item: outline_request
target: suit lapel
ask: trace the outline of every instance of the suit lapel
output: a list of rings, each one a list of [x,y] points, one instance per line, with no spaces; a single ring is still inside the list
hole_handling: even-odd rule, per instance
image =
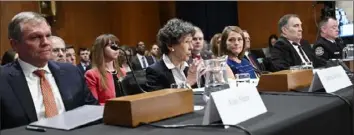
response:
[[[25,77],[21,67],[17,60],[16,62],[13,63],[12,70],[10,73],[9,82],[21,105],[24,110],[25,111],[30,122],[36,121],[38,120],[35,108],[31,94]]]
[[[48,61],[48,66],[52,73],[59,90],[63,102],[66,110],[67,110],[71,107],[69,106],[70,104],[71,98],[70,91],[68,90],[70,86],[65,85],[65,80],[66,82],[67,78],[64,78],[65,71],[61,69],[60,68],[57,64],[51,61],[49,63]]]
[[[140,65],[140,61],[137,55],[136,57],[135,57],[133,62],[136,68],[136,70],[140,70],[143,69],[141,63]]]
[[[284,37],[280,37],[283,42],[285,42],[286,46],[287,44],[289,48],[291,53],[292,54],[294,59],[293,60],[294,63],[292,64],[296,65],[300,65],[301,63],[301,59],[297,52],[291,43]]]
[[[170,69],[169,70],[162,59],[161,62],[162,69],[167,79],[168,83],[168,85],[173,84],[171,83],[175,83],[175,81],[171,70]],[[167,86],[169,87],[171,86]]]

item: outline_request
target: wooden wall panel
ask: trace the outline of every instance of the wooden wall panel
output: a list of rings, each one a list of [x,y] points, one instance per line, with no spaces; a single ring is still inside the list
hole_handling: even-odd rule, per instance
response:
[[[20,12],[25,11],[33,11],[38,12],[39,10],[39,5],[37,1],[33,2],[29,1],[24,2],[16,1],[0,1],[0,54],[1,56],[0,57],[2,57],[3,53],[7,51],[10,47],[11,48],[8,38],[8,25],[11,20],[13,17],[15,15]]]
[[[268,46],[268,38],[271,34],[275,34],[279,35],[277,24],[279,19],[284,15],[289,13],[298,14],[303,24],[303,38],[310,41],[311,44],[316,40],[317,30],[315,22],[319,21],[320,15],[320,10],[324,5],[316,5],[316,10],[312,8],[313,2],[309,1],[277,1],[272,2],[270,1],[264,2],[238,1],[238,10],[239,24],[242,29],[246,29],[249,33],[251,37],[251,48],[262,48]],[[316,12],[316,20],[314,17],[314,12]]]
[[[75,1],[77,2],[71,1],[58,1],[57,4],[57,20],[53,27],[53,31],[59,36],[63,38],[66,44],[71,44],[77,49],[80,47],[91,47],[93,43],[97,36],[104,33],[110,33],[111,26],[110,25],[110,21],[113,16],[109,14],[107,7],[108,7],[108,3],[103,1],[89,1],[83,2]]]
[[[148,1],[140,2],[126,2],[120,1],[118,2],[110,2],[111,16],[112,21],[111,23],[112,29],[112,33],[116,35],[120,39],[121,43],[127,45],[131,46],[135,46],[140,41],[145,42],[146,46],[149,47],[155,42],[157,32],[160,27],[159,6],[159,2],[155,1],[146,2]]]

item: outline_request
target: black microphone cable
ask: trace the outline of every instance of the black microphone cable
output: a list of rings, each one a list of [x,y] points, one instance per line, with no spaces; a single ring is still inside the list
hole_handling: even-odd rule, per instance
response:
[[[161,125],[146,123],[141,123],[139,124],[150,126],[157,128],[176,128],[174,129],[183,128],[195,128],[202,127],[200,128],[207,127],[216,127],[227,126],[239,129],[246,133],[248,135],[252,135],[252,133],[242,126],[235,124],[237,125],[223,124],[210,124],[206,125],[198,124],[189,124],[173,125]]]
[[[139,89],[139,91],[143,92],[141,93],[146,93],[146,91],[142,89],[137,80],[133,69],[131,65],[130,59],[128,59],[128,55],[126,54],[125,50],[120,47],[118,47],[118,50],[121,50],[123,52],[128,65],[131,70],[131,71],[133,78],[137,85]]]

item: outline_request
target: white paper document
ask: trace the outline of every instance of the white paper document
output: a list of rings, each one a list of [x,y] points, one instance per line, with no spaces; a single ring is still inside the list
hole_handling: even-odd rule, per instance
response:
[[[71,130],[78,127],[103,118],[103,116],[104,106],[84,105],[84,106],[76,108],[76,109],[68,111],[48,119],[42,119],[36,122],[31,123],[30,125],[33,126],[49,128],[65,130]]]

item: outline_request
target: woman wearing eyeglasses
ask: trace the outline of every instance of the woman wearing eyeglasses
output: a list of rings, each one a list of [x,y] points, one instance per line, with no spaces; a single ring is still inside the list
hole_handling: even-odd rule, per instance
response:
[[[93,45],[92,52],[92,68],[85,73],[85,77],[87,85],[94,97],[98,100],[101,105],[104,105],[106,100],[109,99],[126,95],[124,91],[121,88],[119,82],[126,74],[124,70],[120,68],[118,61],[119,52],[118,48],[119,40],[118,38],[111,34],[104,34],[97,37]]]

